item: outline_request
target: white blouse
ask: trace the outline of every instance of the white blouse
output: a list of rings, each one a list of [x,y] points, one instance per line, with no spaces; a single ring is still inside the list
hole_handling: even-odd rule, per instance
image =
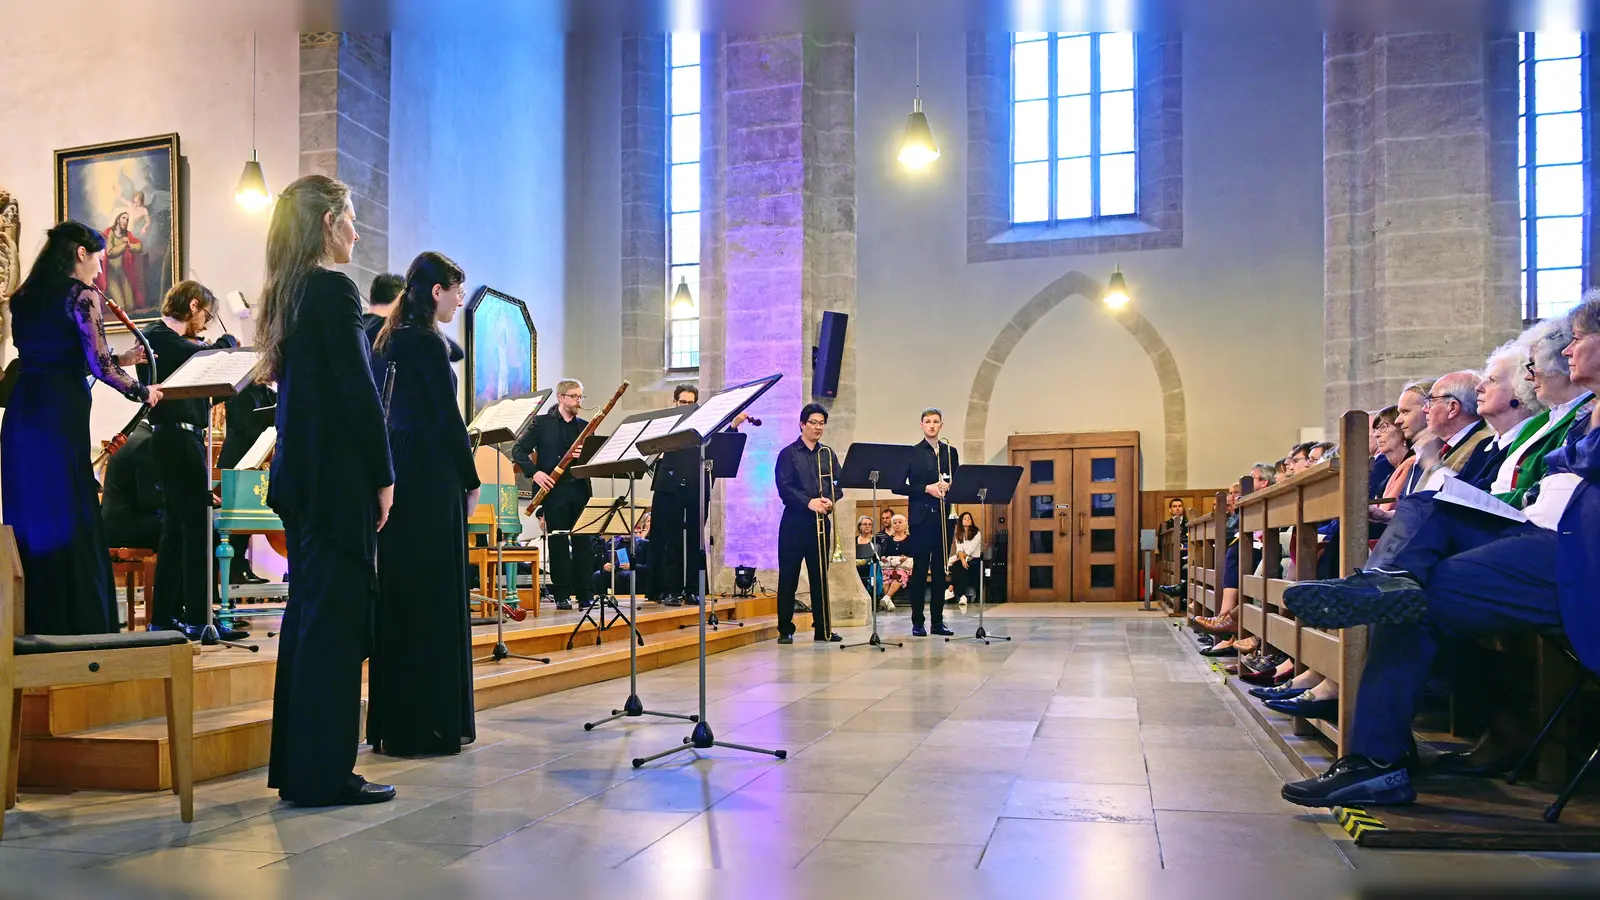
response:
[[[964,553],[970,558],[981,558],[983,550],[982,535],[981,531],[975,531],[973,537],[966,541],[952,540],[952,554],[949,560],[950,564],[955,564],[957,560],[956,552]]]

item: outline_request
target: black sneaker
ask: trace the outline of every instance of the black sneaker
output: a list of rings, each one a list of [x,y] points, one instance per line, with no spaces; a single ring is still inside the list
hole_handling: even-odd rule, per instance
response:
[[[1157,590],[1169,597],[1176,599],[1182,599],[1184,595],[1184,585],[1180,584],[1172,584],[1168,585],[1162,585],[1158,586]]]
[[[793,637],[789,635],[780,635],[777,639],[777,643],[781,645],[788,645],[793,643]]]
[[[1286,587],[1283,595],[1285,605],[1303,625],[1326,629],[1338,629],[1370,624],[1406,624],[1420,621],[1425,610],[1426,596],[1420,584],[1409,575],[1369,571],[1359,571],[1347,578],[1303,582]]]
[[[1283,799],[1300,806],[1322,808],[1351,805],[1396,805],[1412,803],[1417,797],[1405,762],[1381,765],[1361,755],[1350,755],[1340,759],[1324,774],[1312,779],[1285,784],[1280,792]]]
[[[921,625],[914,625],[912,631],[912,636],[917,637],[926,637],[928,633],[925,627]]]
[[[567,611],[573,609],[571,602],[568,600],[560,600],[556,602],[555,607],[559,611]]]
[[[932,627],[931,632],[932,634],[942,636],[953,636],[954,632],[946,626],[941,624]]]

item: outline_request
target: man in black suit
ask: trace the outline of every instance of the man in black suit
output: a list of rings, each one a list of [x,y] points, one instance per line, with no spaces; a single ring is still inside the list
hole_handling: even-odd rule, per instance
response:
[[[944,567],[947,549],[943,544],[948,533],[946,496],[950,487],[950,479],[959,463],[959,455],[954,447],[939,437],[942,426],[942,412],[935,407],[923,411],[920,421],[924,439],[912,446],[911,464],[904,483],[893,487],[894,493],[908,497],[908,520],[913,551],[913,567],[908,587],[913,609],[913,636],[953,635],[943,622],[943,612],[946,575]],[[924,591],[931,608],[931,628],[924,628]]]
[[[552,473],[584,430],[588,421],[577,416],[584,396],[583,384],[575,379],[563,379],[557,383],[558,405],[554,411],[534,418],[527,429],[518,439],[511,452],[512,461],[540,487],[549,491],[541,506],[550,530],[569,533],[592,494],[589,479],[566,474],[558,483],[554,481]],[[554,535],[548,542],[552,588],[558,611],[571,609],[571,598],[576,597],[581,608],[591,604],[593,541],[589,535]]]
[[[375,276],[369,288],[368,309],[362,316],[362,327],[370,345],[403,291],[406,282],[402,276],[392,273],[386,273]]]
[[[162,501],[159,475],[151,448],[152,426],[146,421],[139,424],[129,436],[125,445],[109,458],[105,469],[102,504],[102,517],[105,526],[108,546],[155,550],[160,540]]]
[[[685,597],[697,597],[699,592],[698,575],[704,564],[701,535],[700,484],[702,480],[699,447],[663,453],[656,461],[652,483],[651,518],[654,533],[654,583],[648,588],[653,598],[669,606],[681,605]],[[681,384],[674,389],[673,404],[679,407],[692,407],[698,403],[698,390],[693,384]]]

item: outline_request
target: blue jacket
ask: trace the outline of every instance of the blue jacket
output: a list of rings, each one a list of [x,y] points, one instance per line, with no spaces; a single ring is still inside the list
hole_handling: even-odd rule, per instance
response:
[[[1563,446],[1545,456],[1547,473],[1568,472],[1580,475],[1584,480],[1576,489],[1559,523],[1556,562],[1556,577],[1559,607],[1565,632],[1583,664],[1592,671],[1600,672],[1600,430],[1588,431],[1588,418],[1574,422]]]

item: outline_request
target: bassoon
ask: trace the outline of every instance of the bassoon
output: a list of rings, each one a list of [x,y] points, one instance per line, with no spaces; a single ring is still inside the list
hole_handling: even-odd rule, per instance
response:
[[[561,479],[567,468],[576,457],[585,441],[590,438],[618,401],[630,386],[630,381],[624,380],[611,398],[594,418],[589,422],[551,473],[552,486]],[[524,511],[530,516],[549,494],[551,488],[542,488],[537,491]]]

